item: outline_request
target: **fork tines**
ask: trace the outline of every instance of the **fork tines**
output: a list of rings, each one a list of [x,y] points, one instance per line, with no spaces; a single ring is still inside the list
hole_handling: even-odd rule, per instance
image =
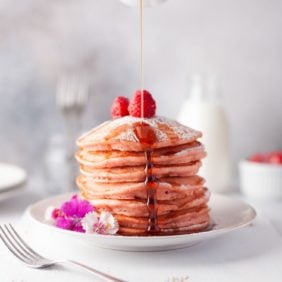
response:
[[[0,224],[0,237],[8,249],[19,259],[23,262],[29,265],[35,262],[37,260],[42,259],[44,258],[40,255],[27,245],[27,244],[19,235],[11,224],[4,224],[2,227]]]

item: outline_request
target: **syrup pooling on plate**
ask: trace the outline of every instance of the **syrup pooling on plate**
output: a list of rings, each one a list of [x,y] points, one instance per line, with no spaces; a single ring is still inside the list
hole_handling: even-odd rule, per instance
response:
[[[157,198],[158,180],[153,172],[153,161],[152,163],[153,146],[156,141],[156,136],[153,130],[150,125],[144,122],[140,122],[135,125],[134,132],[137,139],[142,145],[144,149],[145,158],[146,162],[145,171],[145,187],[147,194],[147,206],[149,215],[148,218],[148,226],[145,232],[149,234],[157,234],[160,230],[158,224],[158,218],[157,214],[158,208]]]

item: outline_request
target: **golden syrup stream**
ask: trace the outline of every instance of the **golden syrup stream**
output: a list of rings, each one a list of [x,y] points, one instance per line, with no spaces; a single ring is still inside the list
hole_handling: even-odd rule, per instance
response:
[[[154,144],[158,141],[154,131],[152,127],[144,121],[144,106],[145,108],[144,101],[144,0],[140,0],[139,6],[140,13],[139,26],[140,46],[139,44],[140,58],[139,62],[140,66],[140,80],[141,102],[141,122],[136,124],[135,125],[134,133],[138,140],[141,144],[144,150],[145,158],[145,179],[144,183],[146,188],[147,196],[148,219],[148,223],[147,227],[144,231],[146,235],[163,235],[162,231],[158,224],[158,210],[157,191],[159,186],[159,182],[158,178],[154,175],[153,152]],[[188,232],[179,232],[179,234],[185,234]],[[171,234],[177,234],[175,231]]]
[[[144,115],[144,53],[143,55],[144,47],[144,5],[143,0],[140,0],[140,81],[141,99],[141,115],[142,121],[143,123]]]
[[[155,235],[159,234],[160,230],[158,224],[158,218],[157,213],[158,209],[157,196],[157,190],[159,185],[158,180],[154,174],[153,168],[154,166],[152,161],[153,147],[156,141],[156,137],[155,133],[153,129],[150,125],[144,122],[144,57],[144,53],[143,55],[144,47],[144,5],[143,0],[140,0],[140,61],[140,79],[141,101],[141,120],[140,124],[136,124],[134,129],[135,135],[138,139],[142,146],[144,150],[146,164],[145,167],[145,179],[144,183],[146,188],[147,196],[148,220],[148,225],[144,233],[151,235]]]

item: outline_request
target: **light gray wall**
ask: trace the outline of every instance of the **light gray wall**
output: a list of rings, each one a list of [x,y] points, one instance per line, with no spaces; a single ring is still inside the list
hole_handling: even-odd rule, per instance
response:
[[[108,113],[113,97],[117,95],[130,95],[138,86],[138,14],[136,10],[123,5],[116,0],[0,0],[0,114],[0,142],[1,148],[0,161],[7,160],[25,164],[31,160],[35,161],[43,155],[48,135],[61,129],[61,118],[56,111],[54,101],[55,82],[59,74],[66,70],[79,70],[85,68],[92,73],[94,98],[89,105],[84,127],[88,128],[109,117]],[[145,13],[145,76],[146,88],[150,89],[158,102],[158,114],[175,117],[187,90],[187,75],[195,73],[216,73],[220,77],[224,92],[224,105],[230,121],[234,164],[238,160],[254,151],[264,151],[282,148],[282,112],[281,108],[282,70],[282,0],[169,0],[166,4],[153,9],[147,9]]]

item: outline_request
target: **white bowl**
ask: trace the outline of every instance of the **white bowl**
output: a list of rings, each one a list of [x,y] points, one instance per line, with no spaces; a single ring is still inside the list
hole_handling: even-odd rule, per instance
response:
[[[278,165],[262,163],[258,163],[246,160],[239,162],[240,186],[241,190],[244,195],[258,199],[263,200],[282,200],[282,166]]]

